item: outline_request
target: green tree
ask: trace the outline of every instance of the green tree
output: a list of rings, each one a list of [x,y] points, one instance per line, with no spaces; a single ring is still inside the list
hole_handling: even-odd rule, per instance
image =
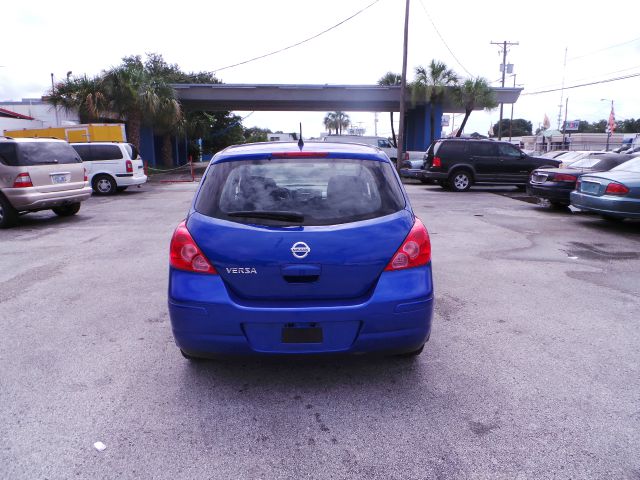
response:
[[[333,128],[336,132],[336,135],[341,135],[344,130],[351,124],[349,116],[345,112],[339,111],[335,111],[333,112],[328,112],[325,117],[323,121],[324,125],[330,133]]]
[[[453,96],[456,103],[465,109],[465,115],[461,125],[457,132],[456,136],[460,137],[472,111],[478,108],[489,109],[494,109],[497,105],[497,101],[494,93],[491,89],[487,80],[480,77],[473,79],[467,79],[460,85],[454,86]]]
[[[456,86],[458,82],[458,76],[453,70],[448,68],[445,63],[436,60],[432,60],[427,68],[420,66],[416,67],[415,71],[416,75],[415,79],[411,86],[412,96],[413,101],[424,100],[429,103],[430,123],[430,141],[432,144],[435,139],[435,105],[443,100],[446,91],[448,87]]]
[[[99,120],[109,111],[108,98],[102,76],[91,77],[83,76],[68,78],[60,82],[53,87],[47,98],[48,102],[57,107],[61,107],[67,111],[77,111],[79,119],[84,123],[93,122]]]
[[[518,137],[528,135],[532,135],[532,123],[524,119],[514,119],[512,124],[510,119],[502,119],[502,132],[511,132],[511,136]],[[499,123],[497,121],[492,127],[494,132],[498,132]]]
[[[401,75],[389,71],[382,77],[378,81],[378,85],[385,86],[401,86],[402,77]],[[397,141],[394,126],[394,112],[392,111],[388,113],[390,113],[390,122],[394,147],[397,147]]]
[[[252,127],[250,128],[245,128],[243,134],[245,143],[267,142],[268,138],[268,134],[273,132],[268,129],[264,129],[257,127]]]

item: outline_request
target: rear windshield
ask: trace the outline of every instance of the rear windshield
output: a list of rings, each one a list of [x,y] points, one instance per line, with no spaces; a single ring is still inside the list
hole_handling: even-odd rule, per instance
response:
[[[0,161],[5,164],[11,166],[29,166],[51,164],[61,164],[80,163],[81,159],[75,151],[69,144],[61,142],[19,142],[14,143],[8,143],[0,145]]]
[[[265,160],[230,161],[214,165],[210,168],[196,200],[195,208],[200,214],[241,223],[265,225],[326,225],[347,223],[374,218],[394,213],[404,208],[405,200],[391,165],[380,161],[337,159],[275,159]]]
[[[636,173],[640,173],[640,157],[627,161],[616,167],[611,170],[613,171],[627,171]]]

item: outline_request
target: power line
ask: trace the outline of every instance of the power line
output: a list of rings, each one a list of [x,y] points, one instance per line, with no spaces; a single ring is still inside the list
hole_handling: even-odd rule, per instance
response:
[[[602,73],[596,76],[591,75],[586,77],[577,78],[572,80],[578,82],[592,79],[597,78],[604,76],[625,72],[639,68],[640,68],[640,64],[635,66],[610,72]],[[559,85],[557,82],[552,84],[548,84],[533,88],[537,88],[544,89],[554,87]],[[498,81],[500,80],[495,80]]]
[[[585,54],[579,56],[571,57],[567,61],[571,61],[583,58],[611,49],[626,45],[637,41],[640,40],[640,37],[621,43],[613,45]]]
[[[635,73],[624,76],[616,77],[604,80],[575,85],[566,87],[563,89],[570,89],[599,84],[607,83],[631,78],[639,77],[640,73]],[[562,90],[562,88],[555,88],[557,89],[552,89],[533,92],[522,93],[521,95],[534,95],[547,93],[554,92]]]
[[[365,11],[380,1],[381,0],[375,0],[373,2],[349,17],[317,34],[296,43],[272,52],[265,54],[240,62],[213,70],[213,74],[220,71],[242,65],[261,59],[280,53],[298,46],[310,41],[334,29],[352,19]]]
[[[419,1],[427,17],[431,23],[435,31],[444,45],[455,60],[470,77],[473,77],[473,74],[470,73],[458,59],[446,42],[441,34],[427,10],[422,0]]]

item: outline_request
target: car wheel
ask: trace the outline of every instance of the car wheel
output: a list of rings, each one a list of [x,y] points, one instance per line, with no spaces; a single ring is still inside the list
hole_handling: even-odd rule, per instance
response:
[[[115,193],[117,188],[117,185],[114,179],[108,175],[99,175],[93,178],[93,185],[92,185],[94,192],[100,195],[111,195]]]
[[[191,355],[184,351],[185,350],[180,349],[180,351],[183,357],[188,360],[192,362],[195,362],[201,360],[199,357],[195,357]]]
[[[72,216],[76,214],[80,209],[82,203],[75,203],[73,204],[67,205],[59,207],[52,208],[52,211],[57,215],[63,217]]]
[[[122,187],[117,187],[117,191],[120,192],[124,191],[129,187],[127,186],[120,186]]]
[[[464,170],[457,170],[451,174],[448,180],[449,186],[451,190],[459,192],[470,190],[469,189],[473,183],[471,175],[468,171]]]
[[[0,194],[0,228],[7,228],[13,226],[17,222],[18,214],[17,210]]]
[[[423,352],[424,348],[424,343],[422,346],[415,350],[408,352],[403,353],[396,355],[399,358],[413,358],[418,356]]]

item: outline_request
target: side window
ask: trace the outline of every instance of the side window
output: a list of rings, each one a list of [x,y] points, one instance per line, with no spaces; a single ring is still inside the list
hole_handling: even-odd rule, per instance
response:
[[[123,158],[122,152],[118,145],[95,145],[95,143],[92,147],[92,154],[93,158],[97,161],[102,160],[115,160]]]
[[[473,144],[472,155],[483,156],[497,156],[497,152],[496,145],[490,142],[477,142]]]
[[[500,156],[506,156],[519,158],[520,156],[520,151],[515,148],[514,146],[507,144],[499,144],[498,147]]]
[[[94,159],[93,158],[91,154],[91,146],[89,145],[72,145],[75,150],[83,161],[91,161]]]
[[[133,144],[129,143],[125,144],[124,145],[124,146],[131,159],[134,160],[138,158],[139,157],[139,153],[137,149]]]
[[[9,166],[17,166],[18,164],[17,160],[15,144],[5,143],[0,143],[0,163]]]
[[[378,147],[381,148],[392,148],[390,144],[387,140],[383,140],[379,139],[378,142]]]
[[[447,142],[443,142],[437,152],[438,155],[459,156],[464,154],[467,146],[466,142],[452,141]]]

